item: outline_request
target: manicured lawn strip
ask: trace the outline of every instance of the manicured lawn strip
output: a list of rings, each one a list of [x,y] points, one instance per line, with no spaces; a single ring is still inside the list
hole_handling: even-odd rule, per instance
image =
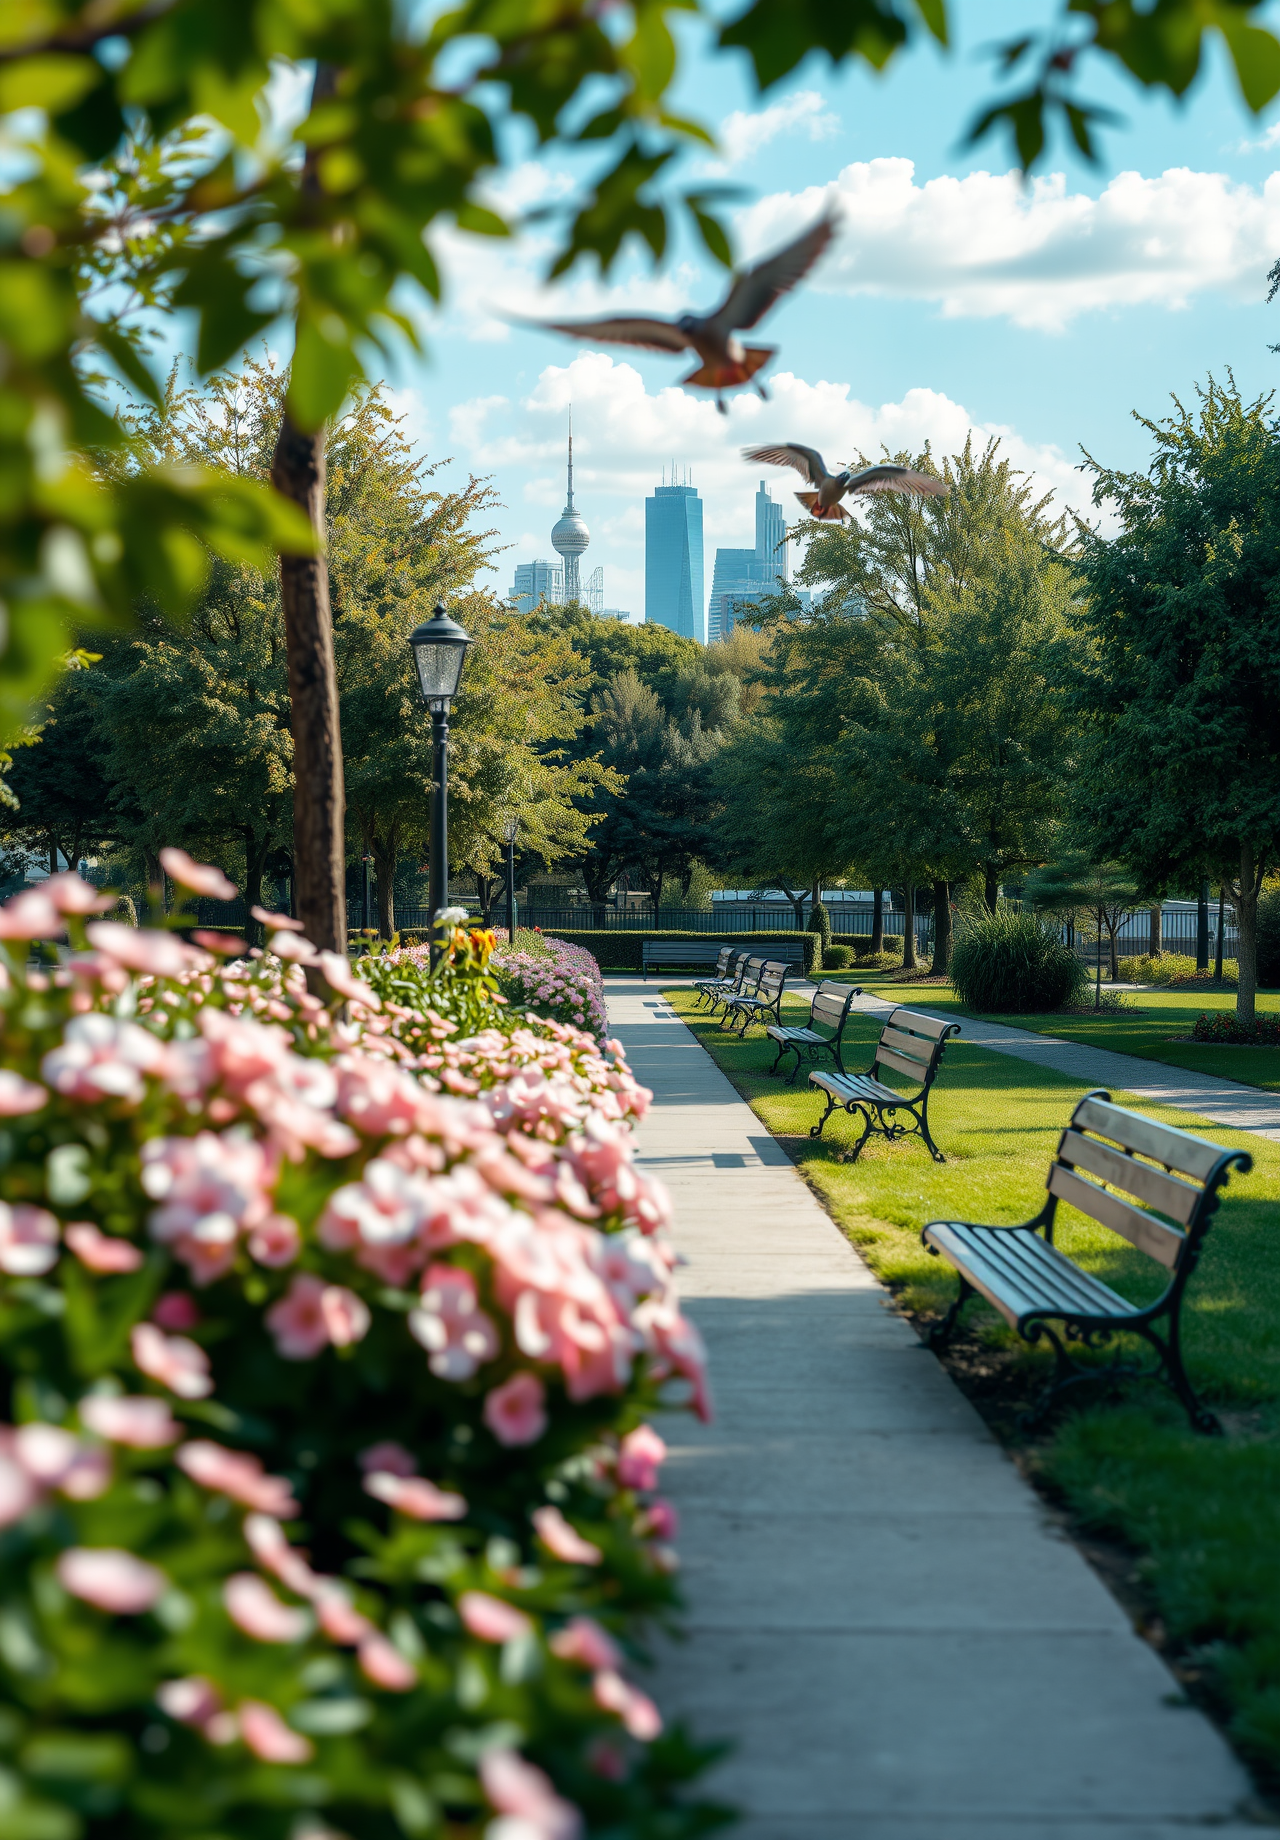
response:
[[[1084,1525],[1123,1539],[1139,1552],[1143,1577],[1179,1655],[1202,1657],[1206,1687],[1243,1752],[1280,1782],[1280,1592],[1274,1583],[1280,1520],[1280,1145],[1117,1092],[1116,1099],[1155,1118],[1252,1152],[1254,1173],[1232,1179],[1206,1243],[1183,1317],[1186,1357],[1195,1382],[1228,1422],[1223,1440],[1193,1435],[1164,1391],[1148,1384],[1064,1418],[1033,1456]],[[664,993],[772,1133],[779,1137],[839,1225],[912,1314],[936,1316],[954,1296],[955,1275],[918,1243],[920,1227],[937,1216],[1008,1222],[1029,1218],[1042,1203],[1045,1173],[1062,1128],[1086,1086],[1042,1068],[960,1042],[949,1045],[931,1103],[931,1127],[949,1162],[936,1166],[916,1139],[892,1146],[872,1138],[856,1164],[843,1161],[860,1131],[854,1120],[837,1113],[817,1144],[806,1136],[823,1105],[802,1074],[791,1089],[764,1073],[774,1054],[758,1029],[740,1043],[697,1012],[695,992],[680,986]],[[1058,1242],[1114,1288],[1135,1299],[1153,1294],[1155,1267],[1110,1234],[1062,1208]],[[1031,1374],[1041,1370],[1048,1358],[1023,1347],[986,1305],[970,1304],[966,1320],[981,1327],[994,1352]],[[850,1018],[848,1066],[867,1066],[880,1025],[868,1016]],[[958,1007],[951,992],[926,986],[916,998],[932,1007]],[[790,998],[783,1019],[803,1021],[806,1004]]]
[[[1143,991],[1121,993],[1136,1013],[1105,1011],[1090,1015],[1038,1014],[984,1014],[982,1019],[1132,1055],[1274,1091],[1280,1091],[1280,1049],[1197,1044],[1169,1038],[1190,1035],[1197,1016],[1205,1012],[1234,1011],[1235,999],[1231,992]],[[858,982],[868,993],[907,1004],[970,1015],[949,985],[899,985],[881,976],[833,973],[842,982]],[[1280,992],[1262,992],[1257,999],[1259,1011],[1280,1012]]]

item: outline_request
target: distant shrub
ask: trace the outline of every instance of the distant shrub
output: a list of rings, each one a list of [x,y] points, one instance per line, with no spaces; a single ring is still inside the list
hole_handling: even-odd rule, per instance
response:
[[[1117,963],[1121,981],[1161,985],[1168,984],[1176,978],[1194,977],[1197,969],[1195,957],[1176,953],[1165,953],[1159,956],[1147,954],[1119,958]]]
[[[831,927],[829,911],[823,902],[819,900],[811,906],[806,930],[817,935],[821,942],[821,956],[814,968],[819,968],[828,962],[827,954],[831,943]]]
[[[999,1012],[1044,1012],[1060,1009],[1084,984],[1087,973],[1056,930],[1033,914],[1002,907],[994,913],[979,913],[966,920],[954,945],[951,967],[952,984],[966,1005],[974,1009]]]
[[[1259,985],[1265,987],[1280,987],[1280,887],[1265,890],[1258,903],[1257,922],[1257,977]]]
[[[832,970],[842,970],[850,968],[855,962],[855,953],[852,947],[842,944],[834,944],[826,947],[824,951],[824,968]]]
[[[1265,1014],[1257,1016],[1253,1022],[1243,1022],[1232,1012],[1201,1013],[1193,1027],[1193,1039],[1198,1042],[1238,1045],[1280,1045],[1280,1016]]]
[[[855,961],[857,970],[869,971],[900,969],[902,964],[901,952],[884,951],[880,953],[867,953],[859,955]]]

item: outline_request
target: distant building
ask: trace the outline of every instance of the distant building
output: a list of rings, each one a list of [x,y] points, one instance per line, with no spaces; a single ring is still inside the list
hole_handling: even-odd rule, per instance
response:
[[[645,622],[660,625],[705,644],[707,635],[704,589],[703,505],[696,489],[687,484],[662,484],[646,499],[645,594]]]
[[[564,599],[564,574],[561,565],[540,559],[530,563],[516,565],[511,597],[520,613],[534,612],[541,603],[560,605]]]
[[[615,620],[621,623],[636,625],[644,623],[644,615],[616,608],[603,607],[599,609],[601,617]]]
[[[594,614],[601,615],[604,611],[604,602],[603,567],[598,565],[587,580],[581,596],[583,603]]]
[[[788,576],[785,516],[781,505],[771,498],[765,482],[761,480],[755,499],[755,548],[751,550],[720,548],[716,553],[712,589],[708,607],[708,642],[726,637],[741,616],[740,609],[774,596]]]
[[[581,603],[580,560],[590,543],[588,527],[574,505],[572,411],[570,405],[568,429],[567,496],[565,509],[551,532],[552,547],[563,557],[563,601]]]

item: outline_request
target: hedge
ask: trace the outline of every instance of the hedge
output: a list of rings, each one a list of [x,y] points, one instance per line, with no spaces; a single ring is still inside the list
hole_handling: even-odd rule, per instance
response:
[[[585,948],[595,957],[602,970],[640,971],[641,967],[641,948],[643,940],[686,941],[692,944],[739,947],[799,943],[803,946],[805,975],[812,973],[820,941],[819,936],[805,931],[778,931],[690,934],[683,930],[617,931],[604,929],[572,930],[548,928],[548,935]]]

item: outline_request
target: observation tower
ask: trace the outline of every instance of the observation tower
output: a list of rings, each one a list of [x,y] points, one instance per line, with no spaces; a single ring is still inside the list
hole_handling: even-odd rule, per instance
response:
[[[582,601],[579,560],[588,548],[590,540],[588,526],[574,507],[573,473],[572,411],[570,406],[569,417],[567,479],[567,501],[563,513],[553,528],[551,540],[553,546],[563,559],[564,573],[563,599],[566,603]]]

